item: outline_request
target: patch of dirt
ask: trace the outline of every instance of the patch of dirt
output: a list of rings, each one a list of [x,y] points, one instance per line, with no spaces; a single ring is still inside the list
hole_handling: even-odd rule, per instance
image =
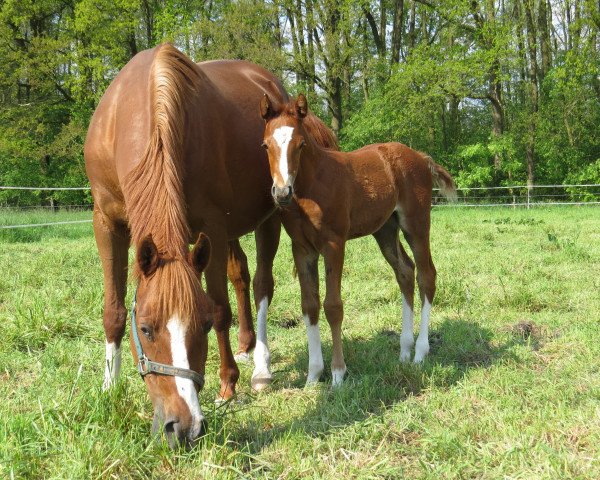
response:
[[[283,319],[279,322],[278,323],[279,326],[286,329],[290,329],[295,327],[299,325],[300,323],[300,319],[299,317],[293,318],[288,317]]]

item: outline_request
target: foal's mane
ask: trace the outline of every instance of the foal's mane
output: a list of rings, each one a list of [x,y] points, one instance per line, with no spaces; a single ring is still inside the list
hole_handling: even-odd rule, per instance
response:
[[[153,116],[151,121],[152,129],[147,148],[140,161],[125,177],[123,188],[133,243],[138,247],[146,236],[151,235],[160,255],[160,266],[153,275],[157,283],[157,304],[161,313],[167,316],[177,313],[183,318],[190,319],[196,309],[201,286],[193,268],[186,259],[190,237],[183,187],[184,167],[184,138],[187,121],[186,102],[195,95],[196,87],[202,78],[195,64],[171,45],[164,44],[157,47],[149,74],[149,99]],[[137,264],[134,273],[139,282],[142,275]]]
[[[339,150],[339,146],[337,138],[334,132],[324,124],[324,122],[311,112],[308,112],[307,116],[303,120],[303,125],[307,133],[309,133],[314,141],[320,146],[328,149]]]

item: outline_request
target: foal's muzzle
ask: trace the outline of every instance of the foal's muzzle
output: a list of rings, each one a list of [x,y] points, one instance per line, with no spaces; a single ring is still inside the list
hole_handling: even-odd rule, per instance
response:
[[[285,206],[289,205],[293,196],[293,188],[291,185],[287,184],[282,187],[280,187],[275,184],[273,184],[271,192],[274,200],[277,204],[281,206]]]

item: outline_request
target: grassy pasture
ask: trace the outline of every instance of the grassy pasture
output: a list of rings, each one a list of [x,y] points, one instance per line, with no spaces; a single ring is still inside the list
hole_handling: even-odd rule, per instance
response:
[[[113,392],[102,393],[104,342],[101,320],[102,289],[101,272],[90,224],[0,232],[0,478],[486,478],[600,478],[600,210],[593,207],[555,207],[529,210],[439,208],[433,211],[432,248],[438,272],[438,291],[432,315],[430,356],[421,368],[399,364],[400,296],[392,274],[371,237],[354,241],[348,245],[342,292],[345,300],[344,346],[349,372],[344,386],[332,391],[328,371],[319,385],[305,390],[307,351],[299,304],[299,288],[291,273],[290,242],[284,237],[276,262],[276,292],[268,321],[275,379],[270,391],[256,395],[249,389],[251,366],[242,366],[237,402],[215,408],[218,362],[214,333],[211,338],[206,387],[201,394],[201,405],[210,422],[210,432],[193,452],[174,453],[149,437],[152,407],[127,350],[124,354],[121,382]],[[0,224],[41,222],[49,216],[31,213],[26,221],[17,214],[0,218]],[[330,334],[323,316],[321,326],[326,364],[330,358]],[[251,235],[242,240],[253,271],[255,259]],[[69,214],[68,218],[89,218],[89,213]]]

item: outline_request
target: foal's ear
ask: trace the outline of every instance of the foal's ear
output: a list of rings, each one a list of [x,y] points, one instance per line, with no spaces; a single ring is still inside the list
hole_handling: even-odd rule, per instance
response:
[[[275,112],[272,104],[267,94],[265,93],[260,102],[260,109],[261,117],[265,120],[267,120],[275,115]]]
[[[159,266],[159,256],[157,248],[153,240],[151,235],[147,235],[137,249],[137,262],[143,274],[147,277],[153,274]]]
[[[306,97],[305,97],[303,93],[299,94],[296,100],[295,106],[295,110],[298,117],[302,118],[306,117],[308,110],[308,105]]]
[[[211,249],[211,245],[209,237],[203,233],[200,233],[198,239],[195,244],[192,250],[189,254],[190,261],[192,265],[198,273],[202,273],[207,266],[210,260]]]

